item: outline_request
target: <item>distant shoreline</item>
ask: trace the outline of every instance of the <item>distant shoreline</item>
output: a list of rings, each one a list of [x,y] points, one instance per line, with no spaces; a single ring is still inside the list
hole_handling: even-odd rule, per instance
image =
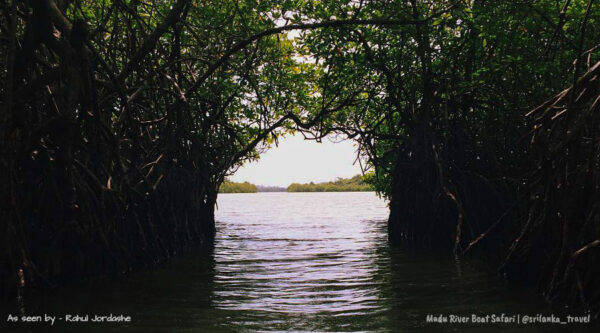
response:
[[[218,194],[252,194],[279,193],[287,193],[291,194],[296,193],[360,193],[377,192],[374,190],[357,191],[353,191],[349,190],[351,191],[268,191],[246,192],[221,192]]]
[[[364,176],[358,175],[351,178],[339,178],[334,181],[315,183],[314,182],[299,184],[301,183],[292,183],[287,188],[276,186],[271,186],[257,185],[247,182],[239,183],[226,180],[221,186],[218,193],[255,193],[278,192],[374,192],[375,190],[372,185],[365,181]]]

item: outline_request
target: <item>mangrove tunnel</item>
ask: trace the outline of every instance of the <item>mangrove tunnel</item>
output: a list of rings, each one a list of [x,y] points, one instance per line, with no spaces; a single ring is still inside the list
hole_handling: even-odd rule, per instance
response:
[[[26,289],[45,289],[152,266],[211,242],[215,234],[214,210],[220,184],[245,162],[255,160],[284,134],[295,132],[317,141],[333,133],[356,141],[359,159],[369,182],[390,201],[389,238],[392,245],[484,258],[511,282],[530,285],[544,295],[548,302],[600,312],[600,3],[592,0],[487,1],[473,0],[350,0],[328,1],[296,0],[263,1],[135,0],[9,0],[0,3],[1,82],[0,151],[0,284],[4,300]]]

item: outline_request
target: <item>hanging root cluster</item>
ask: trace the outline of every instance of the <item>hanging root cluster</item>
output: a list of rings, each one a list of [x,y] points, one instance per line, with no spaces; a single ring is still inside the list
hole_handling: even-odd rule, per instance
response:
[[[600,63],[597,63],[571,86],[528,114],[535,119],[531,139],[531,153],[535,163],[534,171],[527,177],[524,192],[528,198],[526,208],[528,213],[519,233],[510,248],[504,265],[534,265],[541,268],[539,284],[549,300],[593,309],[596,313],[600,312],[600,229]]]

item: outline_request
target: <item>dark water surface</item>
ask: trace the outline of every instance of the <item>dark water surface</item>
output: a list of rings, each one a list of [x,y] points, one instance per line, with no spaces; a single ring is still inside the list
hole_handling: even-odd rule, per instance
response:
[[[386,203],[371,193],[260,193],[256,194],[223,194],[219,196],[217,215],[217,238],[213,249],[189,255],[159,269],[134,273],[124,278],[98,283],[91,288],[85,287],[57,292],[22,301],[16,309],[8,310],[13,314],[42,315],[46,314],[64,318],[68,314],[109,315],[130,315],[133,323],[85,324],[57,322],[52,329],[48,324],[10,325],[7,329],[25,331],[124,332],[323,331],[429,332],[434,331],[557,331],[573,327],[557,325],[426,324],[426,315],[518,314],[529,315],[553,313],[538,297],[530,292],[510,290],[501,279],[472,263],[459,262],[451,258],[411,254],[388,247],[385,220],[388,214]],[[6,324],[6,315],[3,310],[2,325]]]

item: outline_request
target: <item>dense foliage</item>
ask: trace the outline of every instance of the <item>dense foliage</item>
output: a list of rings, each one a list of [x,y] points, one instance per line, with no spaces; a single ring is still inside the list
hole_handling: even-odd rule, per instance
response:
[[[311,182],[307,184],[291,183],[286,190],[288,192],[344,192],[367,191],[374,191],[373,187],[363,181],[363,177],[361,175],[357,175],[351,178],[338,178],[337,180],[328,182],[316,183]]]

